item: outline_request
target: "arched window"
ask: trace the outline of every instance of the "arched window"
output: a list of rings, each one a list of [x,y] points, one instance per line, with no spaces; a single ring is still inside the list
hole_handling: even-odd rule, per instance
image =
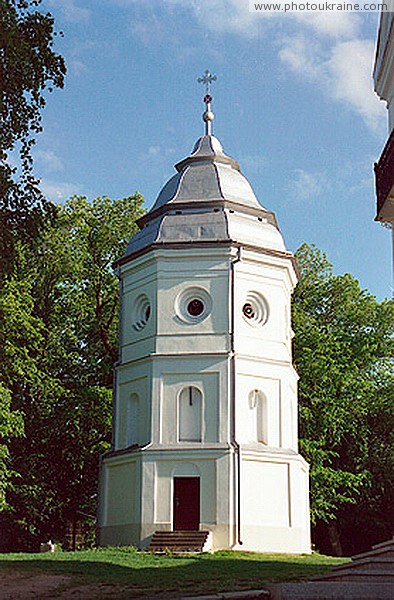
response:
[[[132,393],[129,397],[127,402],[126,431],[126,446],[138,443],[139,439],[139,413],[140,409],[139,404],[139,397],[136,393]]]
[[[264,444],[268,445],[268,423],[267,404],[267,400],[264,394],[261,390],[253,389],[249,394],[249,403],[250,409],[255,411],[255,425],[256,437],[257,441]]]
[[[193,386],[189,386],[182,389],[179,395],[178,404],[178,441],[201,442],[202,437],[201,435],[202,425],[202,395],[199,389]]]

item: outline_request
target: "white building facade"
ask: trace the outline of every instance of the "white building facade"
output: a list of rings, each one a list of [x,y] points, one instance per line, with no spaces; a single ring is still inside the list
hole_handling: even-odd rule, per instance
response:
[[[273,213],[261,206],[235,160],[226,155],[207,124],[206,134],[198,140],[190,156],[176,165],[177,173],[164,186],[150,212],[139,220],[140,231],[134,236],[118,266],[121,289],[120,359],[116,369],[113,448],[102,459],[100,485],[99,536],[101,545],[134,545],[146,549],[155,531],[209,530],[211,549],[229,548],[256,551],[310,553],[310,535],[308,489],[308,465],[298,452],[297,415],[297,375],[292,365],[290,299],[297,280],[293,256],[286,250]]]
[[[386,102],[388,113],[388,127],[389,131],[386,143],[379,159],[375,164],[376,199],[377,203],[375,220],[379,221],[387,227],[391,229],[392,239],[393,291],[394,289],[394,12],[382,12],[381,14],[374,70],[374,78],[375,90],[379,97]]]

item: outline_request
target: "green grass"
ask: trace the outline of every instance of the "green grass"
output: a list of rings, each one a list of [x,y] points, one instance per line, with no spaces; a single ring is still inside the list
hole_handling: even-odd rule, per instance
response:
[[[194,595],[235,590],[264,588],[266,582],[274,582],[305,579],[325,571],[344,560],[317,554],[303,555],[265,554],[225,551],[184,556],[158,555],[138,552],[133,548],[104,548],[92,550],[38,554],[17,553],[11,554],[0,554],[0,579],[2,570],[28,576],[32,574],[66,574],[72,576],[71,587],[96,584],[100,585],[105,584],[119,589],[119,597],[130,597],[131,592],[139,596],[166,593],[175,599],[180,593]],[[111,595],[97,595],[103,599]],[[122,596],[127,588],[128,595]]]

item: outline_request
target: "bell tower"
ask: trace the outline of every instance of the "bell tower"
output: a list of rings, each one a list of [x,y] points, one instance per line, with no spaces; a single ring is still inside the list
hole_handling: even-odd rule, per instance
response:
[[[138,221],[140,231],[133,237],[117,266],[121,288],[119,360],[116,370],[113,448],[104,456],[101,464],[99,527],[101,544],[148,546],[154,531],[209,530],[211,549],[228,548],[259,551],[301,553],[310,552],[308,488],[308,466],[297,450],[297,375],[292,365],[291,346],[290,298],[297,280],[293,255],[286,250],[274,214],[260,204],[235,159],[225,154],[218,139],[213,136],[210,85],[216,78],[207,71],[199,81],[206,86],[204,119],[205,135],[198,139],[190,155],[176,164],[176,173],[162,188],[151,210]]]

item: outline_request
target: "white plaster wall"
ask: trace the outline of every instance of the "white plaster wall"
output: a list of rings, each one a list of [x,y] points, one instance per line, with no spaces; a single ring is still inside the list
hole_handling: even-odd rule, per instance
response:
[[[209,530],[213,532],[214,548],[228,547],[232,544],[233,536],[233,516],[232,512],[234,504],[232,486],[232,472],[231,467],[232,455],[228,448],[223,449],[203,448],[195,448],[180,452],[174,451],[146,450],[141,453],[143,458],[142,477],[142,509],[141,546],[145,546],[155,530],[173,530],[173,497],[174,491],[173,487],[174,477],[200,477],[200,528]]]
[[[180,419],[178,398],[182,389],[191,385],[199,389],[202,395],[202,421],[201,442],[218,442],[219,418],[219,373],[188,373],[174,373],[163,374],[162,381],[162,392],[160,410],[160,419],[161,425],[160,438],[160,442],[164,444],[172,444],[189,445],[188,441],[180,441],[178,436]]]
[[[291,526],[297,528],[301,528],[305,527],[305,523],[309,523],[309,475],[308,470],[304,464],[299,461],[292,461],[290,465],[291,497],[291,511],[292,519]]]
[[[155,523],[164,525],[172,529],[173,523],[173,492],[174,494],[173,483],[174,477],[191,476],[195,476],[200,477],[200,508],[201,522],[215,524],[216,520],[216,477],[215,460],[205,460],[201,457],[196,459],[196,457],[191,458],[187,456],[181,457],[169,462],[162,458],[157,461],[157,475],[155,495],[156,501],[156,508]]]
[[[120,330],[120,339],[121,361],[126,362],[145,356],[154,351],[157,328],[157,285],[156,262],[151,254],[125,265],[120,269],[121,287]],[[151,312],[149,319],[145,327],[138,331],[133,327],[135,302],[141,294],[145,294],[150,302]]]
[[[128,445],[128,405],[132,394],[137,394],[139,399],[138,424],[136,428],[138,429],[138,437],[131,443],[137,443],[143,445],[150,442],[151,436],[151,365],[149,361],[142,361],[118,368],[117,375],[117,380],[115,418],[115,449],[124,448]]]
[[[225,354],[218,356],[181,355],[176,357],[157,357],[153,364],[152,391],[152,440],[153,444],[178,445],[178,406],[177,397],[182,388],[190,385],[195,386],[202,392],[202,408],[203,412],[202,427],[202,443],[210,443],[214,442],[223,443],[228,440],[229,433],[228,363]],[[181,442],[180,446],[187,448],[190,442]]]
[[[139,505],[140,507],[140,478],[138,461],[131,456],[125,461],[113,464],[107,463],[104,468],[106,469],[105,478],[106,483],[105,488],[102,492],[101,502],[103,507],[103,526],[109,526],[138,523],[140,516]]]
[[[222,352],[228,350],[228,321],[229,317],[228,300],[228,282],[229,272],[227,255],[213,253],[208,254],[189,251],[180,253],[160,261],[160,265],[158,269],[158,325],[157,352],[166,354],[190,352]],[[181,294],[193,287],[201,288],[209,294],[212,302],[211,312],[203,321],[195,323],[187,323],[177,314],[176,305]]]
[[[292,287],[294,283],[294,271],[290,260],[278,261],[257,253],[247,253],[242,260],[235,265],[235,349],[237,353],[249,356],[256,356],[270,360],[291,360],[291,335],[290,312],[290,300]],[[259,294],[265,299],[268,309],[268,318],[264,324],[256,325],[244,317],[242,309],[249,292],[255,292]]]
[[[242,462],[242,485],[243,491],[241,503],[242,515],[242,522],[246,525],[257,525],[262,526],[289,527],[289,467],[287,463],[267,462],[245,458]]]
[[[260,454],[256,452],[243,452],[241,466],[242,489],[241,504],[241,537],[243,544],[235,547],[240,549],[281,552],[310,553],[310,546],[309,508],[308,499],[308,469],[306,464],[299,456],[291,455]]]
[[[249,375],[239,374],[236,383],[236,438],[239,443],[245,443],[258,442],[257,435],[257,422],[258,414],[257,407],[251,407],[249,400],[249,394],[253,389],[261,390],[266,399],[267,405],[267,446],[280,447],[280,404],[281,400],[280,387],[280,380],[268,377],[261,377],[254,375]]]
[[[116,415],[116,448],[124,448],[127,437],[127,402],[131,394],[138,394],[140,399],[138,443],[145,446],[143,450],[107,459],[104,466],[103,517],[103,538],[115,544],[117,540],[137,540],[138,545],[145,547],[156,529],[171,529],[173,514],[173,476],[199,476],[201,488],[201,527],[213,531],[213,548],[233,547],[237,540],[237,512],[238,468],[235,449],[231,444],[231,364],[230,347],[231,311],[230,262],[237,257],[237,249],[192,248],[180,251],[168,249],[156,250],[135,259],[121,268],[123,291],[121,318],[121,364],[117,370]],[[294,464],[286,454],[297,447],[297,409],[296,390],[297,376],[291,362],[290,295],[295,283],[295,273],[290,259],[243,249],[235,267],[235,423],[236,441],[241,445],[241,526],[245,549],[284,551],[308,551],[307,512],[307,467],[300,457]],[[202,442],[178,442],[179,415],[177,398],[181,388],[196,386],[202,393]],[[211,313],[201,322],[187,323],[176,313],[178,295],[191,286],[202,287],[212,300]],[[251,327],[241,314],[246,295],[251,291],[260,293],[269,305],[269,318],[263,326]],[[248,397],[252,389],[261,390],[267,401],[267,444],[257,440],[256,410],[250,409]],[[150,299],[151,313],[145,327],[138,332],[132,327],[133,303],[142,291]]]
[[[225,249],[201,249],[192,247],[179,253],[177,250],[155,251],[134,260],[119,268],[122,284],[121,321],[121,350],[122,362],[127,362],[154,352],[167,354],[187,352],[205,352],[208,347],[211,352],[229,350],[228,336],[229,306],[228,300],[229,288],[229,251]],[[212,297],[212,312],[200,323],[185,323],[176,313],[177,299],[182,292],[190,287],[201,287]],[[148,297],[151,305],[151,315],[145,327],[137,332],[133,326],[133,309],[136,300],[143,293]]]
[[[236,361],[236,439],[240,444],[256,443],[256,424],[257,410],[250,408],[249,397],[250,391],[256,389],[261,390],[267,399],[267,447],[289,448],[297,452],[297,409],[296,384],[298,376],[290,363],[285,364],[267,362],[263,359],[239,357]],[[264,443],[259,445],[264,447]]]
[[[380,18],[379,37],[378,52],[376,58],[374,73],[375,89],[381,99],[385,100],[387,104],[389,120],[389,133],[394,129],[394,36],[393,30],[394,17],[393,12],[382,12]]]

